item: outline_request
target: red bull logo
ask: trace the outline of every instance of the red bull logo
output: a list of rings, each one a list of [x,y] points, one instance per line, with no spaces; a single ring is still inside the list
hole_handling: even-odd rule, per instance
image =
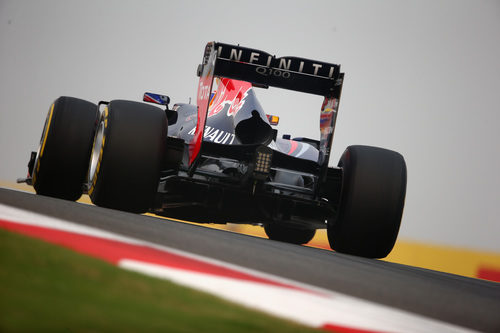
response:
[[[227,110],[227,116],[233,116],[242,108],[245,103],[245,99],[247,96],[249,91],[252,87],[249,82],[235,80],[224,78],[216,78],[214,81],[214,86],[210,97],[208,117],[214,116],[224,110]]]

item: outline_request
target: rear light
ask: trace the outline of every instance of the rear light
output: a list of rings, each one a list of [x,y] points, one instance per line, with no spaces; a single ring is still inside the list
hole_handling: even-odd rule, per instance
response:
[[[253,175],[255,179],[262,180],[266,179],[269,174],[271,168],[273,151],[272,149],[266,146],[259,146],[256,150],[254,164]]]

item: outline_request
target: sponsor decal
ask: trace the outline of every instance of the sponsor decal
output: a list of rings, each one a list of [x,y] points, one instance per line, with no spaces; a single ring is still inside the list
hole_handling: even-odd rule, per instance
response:
[[[225,44],[218,44],[218,57],[229,61],[240,62],[257,65],[256,72],[262,75],[283,77],[287,80],[290,76],[290,72],[300,73],[329,78],[333,78],[338,76],[340,69],[338,65],[295,57],[285,57],[277,58],[267,53],[252,49],[236,47]]]
[[[229,145],[233,143],[235,139],[235,134],[209,126],[205,126],[204,136],[204,140],[214,142],[220,144],[229,144]],[[196,128],[197,127],[193,127],[188,133],[190,135],[194,135]]]
[[[337,99],[329,98],[325,98],[322,107],[320,117],[320,129],[322,138],[327,135],[332,133],[333,129],[332,124],[332,119],[334,116],[338,101]]]
[[[210,89],[210,84],[207,84],[207,82],[204,82],[200,80],[199,84],[198,95],[198,99],[204,99],[202,100],[208,99],[208,97]]]
[[[332,135],[334,127],[334,118],[337,111],[338,105],[338,99],[325,97],[321,108],[320,121],[320,145],[319,150],[325,154],[329,154],[330,148],[328,145]]]
[[[216,78],[214,81],[214,87],[210,99],[209,109],[207,117],[215,116],[227,107],[227,116],[234,116],[243,106],[249,90],[251,89],[251,84],[247,82],[223,78]]]
[[[278,69],[267,67],[257,67],[256,70],[256,72],[262,75],[267,76],[271,76],[282,77],[286,79],[290,78],[291,75],[290,72],[286,71],[282,71]]]

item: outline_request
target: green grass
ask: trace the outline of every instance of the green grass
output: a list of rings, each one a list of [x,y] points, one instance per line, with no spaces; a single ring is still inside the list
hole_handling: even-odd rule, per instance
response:
[[[78,254],[67,249],[0,229],[0,332],[32,331],[41,332],[49,331],[54,332],[147,332],[151,331],[176,332],[312,332],[317,331],[224,301],[216,297],[176,285],[166,281],[123,270],[100,260]]]

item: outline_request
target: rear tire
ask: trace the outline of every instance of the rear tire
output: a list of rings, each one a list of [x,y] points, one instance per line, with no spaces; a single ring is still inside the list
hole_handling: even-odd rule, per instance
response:
[[[305,244],[309,242],[314,236],[317,230],[313,229],[299,229],[283,225],[277,224],[266,224],[264,227],[265,232],[269,239],[279,241],[295,244]]]
[[[138,213],[143,213],[153,206],[154,197],[157,191],[160,171],[166,146],[167,124],[165,111],[153,106],[142,103],[120,100],[115,100],[110,102],[103,112],[96,132],[89,171],[89,194],[93,203],[99,206]]]
[[[396,152],[380,148],[365,146],[349,146],[341,157],[339,164],[343,171],[342,190],[338,212],[336,218],[328,221],[328,237],[330,245],[335,251],[370,258],[384,258],[389,254],[393,247],[397,237],[403,212],[405,198],[407,177],[406,166],[403,156]]]
[[[59,97],[52,105],[48,113],[42,134],[40,146],[35,162],[33,172],[33,186],[37,194],[75,201],[81,197],[87,173],[90,155],[96,124],[98,120],[98,110],[96,105],[87,101],[71,97]]]

